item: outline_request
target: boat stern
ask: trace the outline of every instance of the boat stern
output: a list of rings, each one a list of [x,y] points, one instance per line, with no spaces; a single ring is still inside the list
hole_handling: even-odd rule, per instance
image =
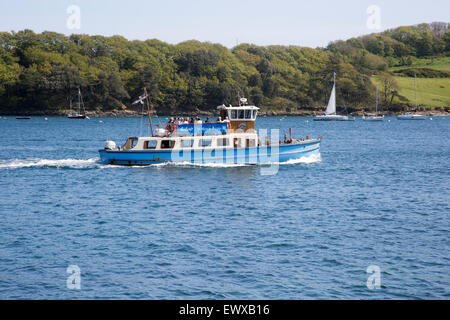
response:
[[[110,164],[110,161],[107,150],[104,149],[100,149],[99,151],[100,159],[101,163],[106,164]]]

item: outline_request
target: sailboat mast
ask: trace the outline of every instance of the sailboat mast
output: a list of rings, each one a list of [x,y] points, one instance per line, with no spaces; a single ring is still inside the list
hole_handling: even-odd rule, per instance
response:
[[[333,75],[334,79],[334,83],[335,97],[335,112],[333,113],[337,114],[336,111],[336,72],[334,72]]]
[[[80,114],[81,108],[81,92],[79,87],[78,89],[78,114]]]
[[[415,101],[415,109],[417,112],[417,101],[416,86],[416,75],[415,73],[414,81],[414,85]]]
[[[153,133],[152,122],[150,109],[149,102],[148,94],[146,88],[144,88],[144,93],[146,97],[146,100],[148,112],[149,123],[151,132],[151,136],[153,137]]]
[[[378,83],[376,86],[376,117],[378,114]]]

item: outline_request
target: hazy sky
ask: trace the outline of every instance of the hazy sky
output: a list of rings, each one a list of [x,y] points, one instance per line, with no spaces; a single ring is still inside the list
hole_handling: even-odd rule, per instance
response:
[[[17,31],[27,28],[39,32],[46,30],[67,34],[76,33],[111,35],[118,34],[130,39],[146,39],[155,38],[171,43],[175,43],[192,39],[221,43],[228,47],[244,42],[262,45],[275,44],[289,44],[314,47],[327,45],[331,41],[379,31],[397,26],[439,21],[450,22],[450,0],[398,0],[384,1],[348,0],[336,1],[314,0],[303,1],[285,0],[192,0],[188,1],[174,0],[52,0],[0,0],[0,31]],[[377,5],[381,10],[381,30],[368,29],[366,23],[369,16],[366,11],[370,5]],[[72,30],[67,27],[68,14],[66,9],[71,5],[77,5],[81,10],[81,28]]]

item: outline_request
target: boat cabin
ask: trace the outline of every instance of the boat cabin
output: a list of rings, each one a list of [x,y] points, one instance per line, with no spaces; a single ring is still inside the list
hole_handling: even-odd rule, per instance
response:
[[[247,105],[247,99],[242,97],[239,101],[239,106],[231,106],[227,107],[224,105],[217,107],[220,111],[222,119],[228,117],[230,124],[230,129],[234,131],[245,132],[249,130],[254,131],[255,127],[255,123],[257,115],[259,108],[255,106],[251,106]]]
[[[221,122],[209,122],[196,124],[177,124],[173,123],[163,124],[154,124],[154,126],[164,126],[165,128],[160,128],[156,130],[156,135],[149,137],[130,137],[126,142],[119,150],[157,150],[208,149],[247,148],[256,147],[260,144],[255,128],[255,122],[259,108],[255,106],[248,106],[246,97],[239,100],[239,106],[231,106],[227,107],[224,105],[217,107],[220,111]],[[116,148],[113,145],[111,149]]]
[[[128,138],[126,142],[119,150],[183,150],[187,149],[191,150],[202,149],[217,149],[240,148],[247,148],[256,147],[260,144],[257,133],[231,133],[233,134],[221,135],[195,136],[183,136],[161,137],[134,137]]]

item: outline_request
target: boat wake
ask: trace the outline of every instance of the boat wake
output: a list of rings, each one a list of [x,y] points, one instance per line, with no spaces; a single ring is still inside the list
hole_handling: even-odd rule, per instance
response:
[[[308,164],[321,162],[321,154],[319,153],[315,154],[313,154],[309,156],[302,157],[298,159],[289,160],[286,162],[281,162],[279,163],[283,165],[302,164]]]
[[[102,166],[99,158],[83,159],[63,159],[59,160],[45,159],[37,159],[34,158],[30,159],[18,159],[4,160],[0,160],[0,169],[14,169],[27,168],[38,167],[61,168],[83,169],[98,168]]]
[[[321,157],[320,153],[316,154],[313,154],[309,156],[302,157],[298,159],[289,160],[285,162],[271,162],[254,164],[246,163],[242,164],[226,163],[202,163],[180,162],[170,162],[150,165],[150,167],[160,167],[171,166],[180,167],[178,166],[185,167],[198,167],[221,168],[233,168],[240,167],[253,166],[257,165],[260,166],[264,166],[276,164],[283,165],[306,164],[316,163],[321,162]]]
[[[28,168],[39,167],[43,168],[72,169],[92,169],[115,168],[120,167],[127,168],[123,166],[113,165],[106,165],[101,163],[99,158],[81,159],[61,159],[57,160],[51,159],[40,159],[33,158],[29,159],[20,159],[0,160],[0,170]],[[182,162],[177,163],[171,162],[166,162],[168,163],[154,164],[147,166],[130,166],[140,168],[173,166],[180,167],[199,167],[222,168],[230,168],[250,166],[254,166],[254,164],[239,164],[217,163],[205,164],[201,163],[195,164],[196,163]],[[305,164],[320,162],[321,158],[320,154],[313,154],[313,155],[285,162],[276,162],[257,164],[260,165],[267,165],[278,164],[282,165]]]

